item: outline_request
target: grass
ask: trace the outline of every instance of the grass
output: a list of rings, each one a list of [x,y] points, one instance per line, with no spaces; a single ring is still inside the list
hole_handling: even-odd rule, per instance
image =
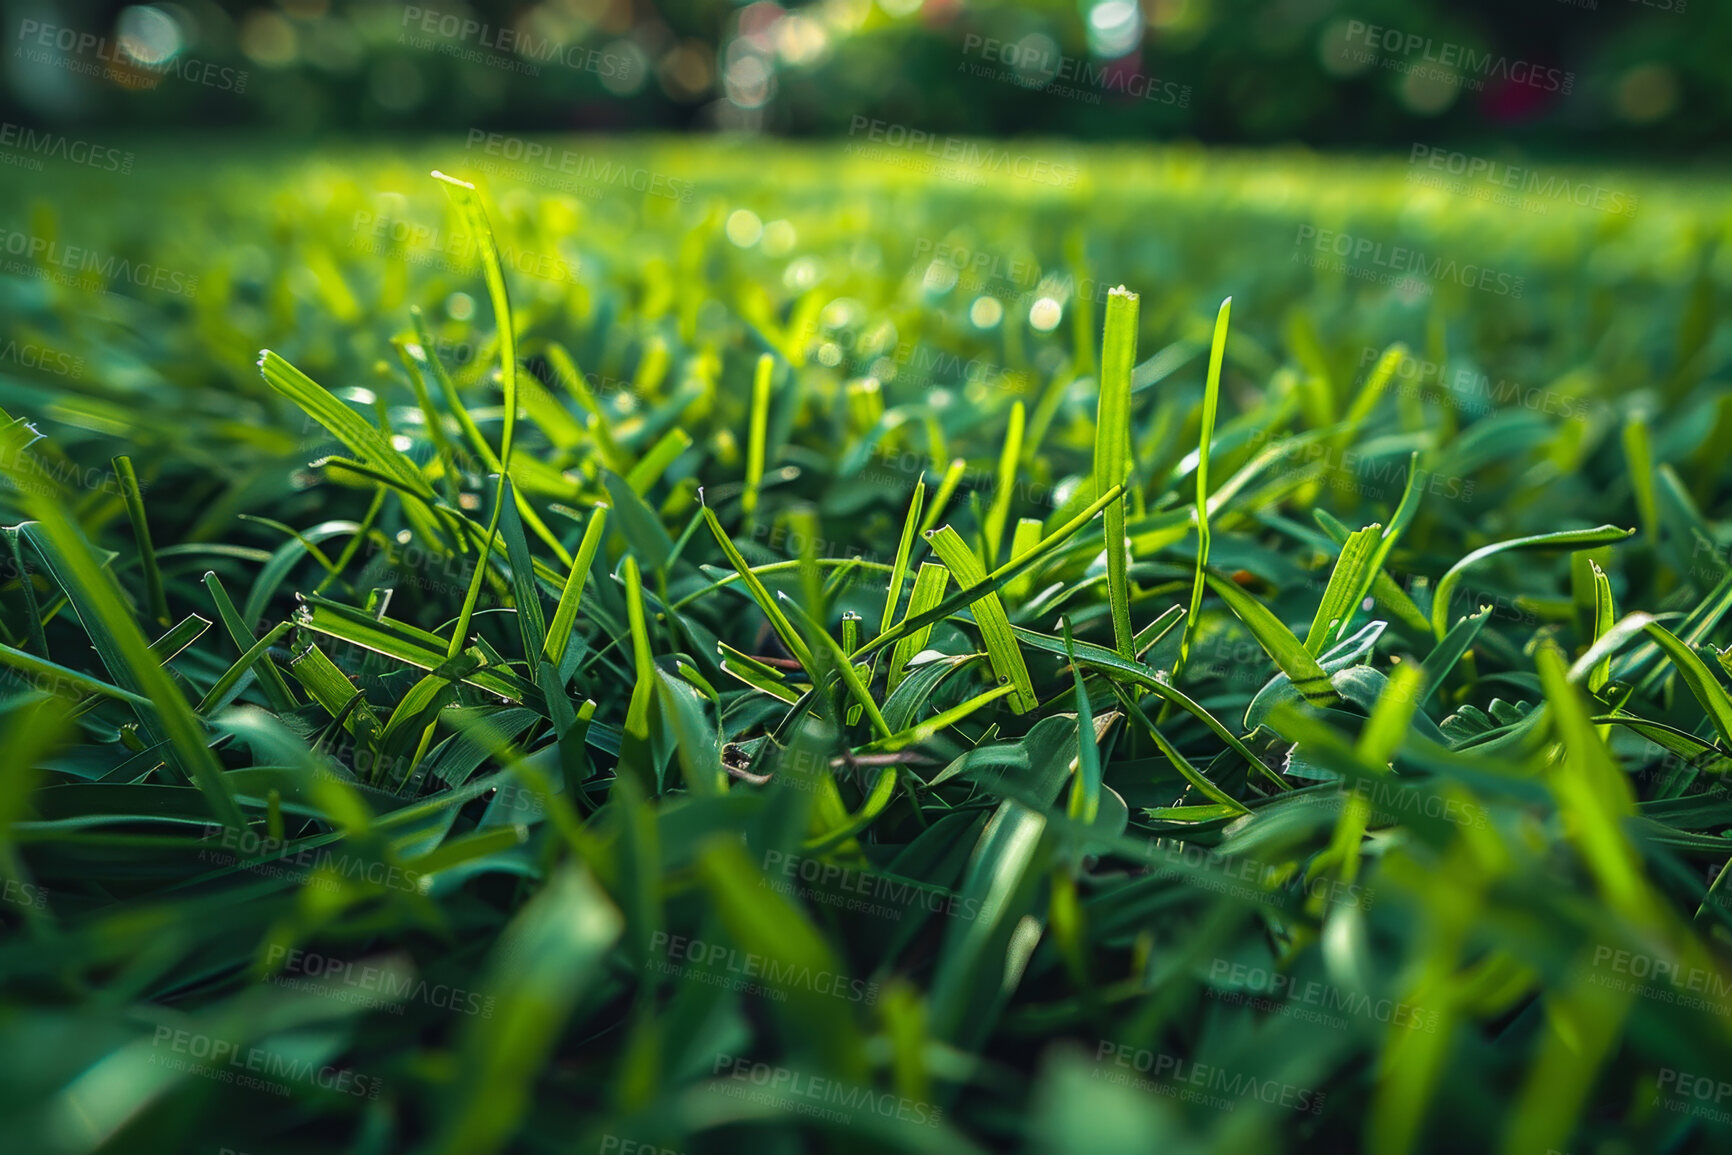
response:
[[[122,188],[7,205],[37,235],[198,279],[193,295],[74,277],[40,253],[1,281],[11,341],[80,358],[0,362],[7,537],[0,597],[0,870],[0,1090],[15,1151],[725,1151],[1722,1151],[1732,1122],[1717,1104],[1732,1055],[1727,539],[1721,198],[1710,184],[1614,172],[1593,179],[1641,196],[1635,218],[1571,208],[1526,215],[1408,184],[1403,166],[1275,157],[1069,152],[1075,185],[958,181],[839,151],[649,144],[612,148],[610,162],[691,182],[693,196],[553,195],[540,177],[468,173],[460,149],[218,165],[192,154]],[[1432,286],[1377,283],[1396,244],[1428,256]],[[1343,268],[1316,267],[1318,233],[1350,237]]]

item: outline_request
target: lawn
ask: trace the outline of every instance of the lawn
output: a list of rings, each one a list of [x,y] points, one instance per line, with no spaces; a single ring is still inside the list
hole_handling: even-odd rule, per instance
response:
[[[922,137],[870,120],[830,145],[493,137],[299,153],[241,141],[138,140],[126,172],[94,175],[59,162],[0,189],[0,526],[0,1102],[17,1152],[944,1152],[1709,1152],[1732,1146],[1731,762],[1729,281],[1724,181],[1662,172],[1508,167],[1426,148],[1385,160]]]

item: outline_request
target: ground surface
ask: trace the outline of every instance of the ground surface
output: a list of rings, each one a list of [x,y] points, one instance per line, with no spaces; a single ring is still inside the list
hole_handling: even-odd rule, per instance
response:
[[[908,140],[872,126],[827,149],[486,139],[293,155],[139,140],[129,171],[97,180],[56,160],[0,192],[4,515],[0,834],[0,1095],[18,1151],[774,1151],[1723,1150],[1732,1132],[1728,851],[1732,706],[1726,688],[1728,353],[1724,185],[1707,179],[1401,159],[1381,163]],[[515,347],[502,351],[486,236],[496,237]],[[1207,572],[1199,579],[1199,445],[1206,447]],[[434,168],[482,185],[476,208]]]

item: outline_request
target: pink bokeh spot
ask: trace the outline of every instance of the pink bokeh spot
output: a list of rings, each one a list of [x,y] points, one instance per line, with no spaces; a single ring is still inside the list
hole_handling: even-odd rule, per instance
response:
[[[1531,85],[1522,84],[1504,79],[1489,82],[1480,102],[1481,110],[1489,119],[1508,122],[1533,120],[1543,114],[1549,106],[1553,95]]]

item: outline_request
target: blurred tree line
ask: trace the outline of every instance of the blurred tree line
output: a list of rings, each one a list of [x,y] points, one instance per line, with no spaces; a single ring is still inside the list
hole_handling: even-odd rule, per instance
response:
[[[283,0],[263,4],[176,0],[142,6],[74,0],[3,0],[8,26],[1,117],[14,127],[90,130],[265,127],[284,136],[422,131],[578,131],[728,129],[814,136],[946,135],[1060,135],[1083,139],[1396,149],[1512,143],[1549,154],[1687,159],[1724,149],[1732,80],[1719,55],[1732,40],[1732,6],[1716,0],[902,0],[818,0],[797,4],[703,0],[522,0],[518,2]]]

